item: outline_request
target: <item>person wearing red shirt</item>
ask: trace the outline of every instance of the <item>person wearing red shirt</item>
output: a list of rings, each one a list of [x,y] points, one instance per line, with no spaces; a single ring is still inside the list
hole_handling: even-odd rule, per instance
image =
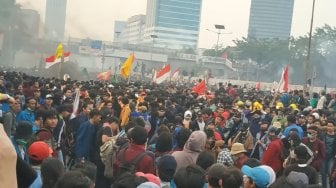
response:
[[[145,129],[143,127],[139,126],[135,126],[134,128],[130,130],[130,143],[128,147],[119,151],[117,155],[116,160],[114,164],[114,172],[115,172],[120,175],[119,168],[122,162],[122,157],[125,157],[126,162],[127,162],[131,163],[136,157],[145,152],[146,152],[145,147],[145,146],[147,139],[147,133]],[[156,173],[154,165],[154,155],[152,156],[148,153],[140,159],[140,161],[136,164],[135,168],[135,172],[139,172],[155,174]]]
[[[271,141],[267,147],[262,157],[262,159],[261,161],[263,165],[267,165],[271,167],[275,172],[278,175],[276,176],[280,175],[283,169],[283,165],[282,167],[283,161],[281,157],[281,156],[283,145],[283,144],[278,135],[280,131],[277,127],[273,126],[270,126],[268,130],[268,136]]]

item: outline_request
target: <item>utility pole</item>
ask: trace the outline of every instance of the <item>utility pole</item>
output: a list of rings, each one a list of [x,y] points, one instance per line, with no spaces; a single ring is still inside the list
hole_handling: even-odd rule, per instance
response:
[[[105,71],[104,70],[105,56],[105,51],[106,47],[104,43],[103,45],[102,50],[102,55],[101,64],[102,62],[101,72]]]
[[[308,46],[308,50],[307,57],[306,61],[304,65],[304,81],[303,90],[306,91],[307,91],[308,79],[308,74],[310,65],[311,57],[311,47],[312,33],[314,17],[315,4],[315,0],[313,0],[312,10],[310,26],[309,37]]]

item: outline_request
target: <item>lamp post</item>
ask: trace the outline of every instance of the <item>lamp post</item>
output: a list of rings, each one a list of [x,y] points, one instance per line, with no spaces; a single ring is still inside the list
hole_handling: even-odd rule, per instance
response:
[[[155,39],[159,37],[158,36],[154,34],[150,35],[150,36],[152,40],[152,44],[151,55],[150,60],[152,63],[152,57],[154,45]]]
[[[308,47],[307,57],[306,61],[304,65],[304,85],[303,87],[304,91],[307,91],[308,79],[308,74],[311,58],[311,47],[312,33],[314,17],[315,4],[315,0],[313,0],[312,10],[310,26],[309,36]]]
[[[218,31],[214,31],[209,29],[206,30],[217,34],[216,50],[216,57],[218,57],[219,47],[219,38],[221,34],[230,34],[233,32],[227,33],[222,32],[220,31],[225,29],[225,26],[223,25],[216,24],[214,25],[217,30]]]

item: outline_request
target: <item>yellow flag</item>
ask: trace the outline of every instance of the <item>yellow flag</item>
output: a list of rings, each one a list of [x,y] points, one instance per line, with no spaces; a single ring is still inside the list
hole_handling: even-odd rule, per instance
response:
[[[61,43],[60,42],[56,49],[55,56],[56,59],[62,58],[63,56],[63,44]]]
[[[134,55],[132,52],[130,55],[124,63],[121,68],[121,76],[124,78],[128,78],[130,74],[133,61],[134,61]]]

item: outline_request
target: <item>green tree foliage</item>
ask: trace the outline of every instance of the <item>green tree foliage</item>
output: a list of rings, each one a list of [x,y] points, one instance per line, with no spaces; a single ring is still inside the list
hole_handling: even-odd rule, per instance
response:
[[[264,79],[267,78],[272,77],[273,81],[278,79],[274,77],[274,71],[270,70],[278,70],[286,64],[290,64],[292,70],[291,79],[292,83],[304,83],[303,76],[304,65],[307,61],[308,47],[308,43],[309,39],[307,35],[296,38],[292,37],[288,40],[268,39],[264,39],[244,38],[233,41],[236,45],[235,52],[236,50],[237,59],[242,60],[250,59],[257,63],[258,67],[265,68],[263,73]],[[335,70],[336,66],[335,64],[336,58],[336,28],[328,25],[317,28],[313,33],[311,46],[311,53],[308,72],[309,78],[313,77],[313,73],[316,72],[317,77],[316,82],[318,84],[324,84],[325,80],[332,81],[336,81],[331,70]]]

